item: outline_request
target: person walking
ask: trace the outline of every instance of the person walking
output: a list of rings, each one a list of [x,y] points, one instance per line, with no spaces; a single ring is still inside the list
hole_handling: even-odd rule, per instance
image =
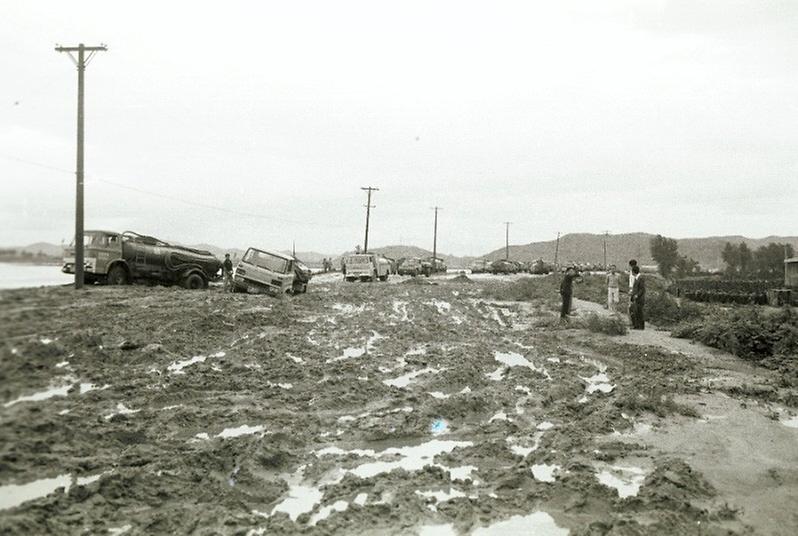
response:
[[[229,253],[225,254],[225,259],[222,264],[224,283],[223,287],[225,292],[231,292],[233,283],[232,279],[233,273],[233,265]]]
[[[612,265],[607,276],[608,293],[607,296],[607,310],[613,311],[619,302],[619,282],[620,278],[616,270],[615,265]]]
[[[632,321],[632,329],[643,330],[645,329],[644,311],[646,290],[645,279],[640,272],[639,266],[635,265],[632,269],[634,280],[630,294],[630,314]]]
[[[570,313],[572,302],[573,286],[573,282],[578,276],[578,272],[572,267],[568,267],[566,271],[560,286],[560,292],[562,300],[561,312],[560,317],[561,321],[568,321],[568,316]]]

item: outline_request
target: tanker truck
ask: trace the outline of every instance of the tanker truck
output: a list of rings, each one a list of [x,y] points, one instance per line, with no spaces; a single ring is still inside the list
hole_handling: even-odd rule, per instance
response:
[[[180,285],[189,289],[207,288],[208,282],[217,278],[222,264],[211,252],[169,244],[156,238],[129,231],[121,233],[109,231],[91,230],[84,233],[84,275],[85,283],[90,284],[96,283],[114,285],[123,285],[138,281],[167,285]],[[62,273],[75,273],[74,244],[66,248]]]

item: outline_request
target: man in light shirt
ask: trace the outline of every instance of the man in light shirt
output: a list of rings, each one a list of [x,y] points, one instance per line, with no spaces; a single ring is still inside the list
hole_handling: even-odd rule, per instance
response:
[[[612,265],[607,276],[608,293],[607,298],[607,310],[613,311],[619,302],[619,283],[620,277],[616,270],[615,265]]]

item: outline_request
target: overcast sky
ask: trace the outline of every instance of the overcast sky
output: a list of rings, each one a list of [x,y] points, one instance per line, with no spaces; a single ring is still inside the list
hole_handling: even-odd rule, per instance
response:
[[[557,232],[653,232],[675,237],[739,234],[753,237],[798,233],[798,2],[791,0],[512,2],[383,2],[379,1],[261,2],[192,2],[71,2],[56,1],[0,3],[0,63],[5,71],[0,89],[0,245],[69,241],[74,232],[76,70],[66,55],[54,52],[55,44],[108,44],[109,50],[94,57],[86,72],[86,228],[129,229],[174,241],[236,247],[291,248],[334,254],[363,242],[365,185],[376,186],[370,236],[371,246],[403,243],[432,248],[433,205],[441,206],[438,250],[456,254],[479,254],[504,245],[504,221],[511,221],[511,244],[553,239]]]

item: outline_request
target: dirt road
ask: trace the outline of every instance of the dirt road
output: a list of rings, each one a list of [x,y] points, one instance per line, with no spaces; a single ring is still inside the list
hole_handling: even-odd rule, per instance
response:
[[[538,304],[491,301],[483,291],[489,280],[435,279],[436,284],[392,278],[393,284],[343,284],[333,275],[315,279],[306,295],[285,299],[161,288],[93,288],[79,294],[67,288],[0,292],[0,419],[0,533],[105,534],[568,534],[796,534],[798,523],[794,510],[798,494],[796,393],[771,374],[734,358],[652,332],[613,338],[559,326],[554,315]]]

